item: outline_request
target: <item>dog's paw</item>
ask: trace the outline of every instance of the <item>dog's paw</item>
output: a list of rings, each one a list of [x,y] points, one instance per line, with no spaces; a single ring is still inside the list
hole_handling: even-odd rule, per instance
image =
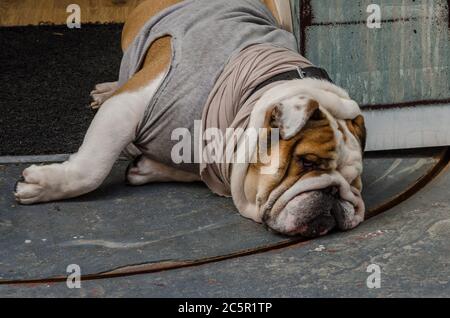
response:
[[[81,182],[78,173],[75,177],[68,173],[68,165],[56,163],[54,164],[36,166],[38,165],[33,165],[25,169],[22,173],[22,178],[15,184],[14,194],[17,201],[21,204],[32,204],[40,202],[45,202],[57,200],[70,197],[77,194],[80,190],[80,184],[83,185],[82,180]]]
[[[140,155],[129,165],[126,171],[126,184],[137,186],[152,182],[191,182],[200,181],[200,177],[194,173],[187,172],[173,168],[152,160],[142,155]]]
[[[128,185],[137,186],[143,185],[152,182],[162,182],[171,181],[171,174],[167,167],[146,157],[142,155],[138,155],[131,164],[130,163],[126,171],[126,182]]]
[[[142,169],[144,164],[145,166],[145,157],[141,155],[138,155],[128,166],[126,170],[125,176],[125,180],[128,185],[138,186],[147,183],[146,177],[142,175]]]
[[[40,175],[39,169],[40,167],[33,165],[24,170],[21,177],[15,185],[14,190],[14,194],[17,202],[21,204],[31,204],[41,202],[45,199],[46,193],[45,188],[39,180],[43,178]]]
[[[97,84],[94,89],[90,94],[92,101],[89,107],[95,110],[99,108],[103,103],[113,95],[117,88],[117,82],[109,82],[105,83]]]

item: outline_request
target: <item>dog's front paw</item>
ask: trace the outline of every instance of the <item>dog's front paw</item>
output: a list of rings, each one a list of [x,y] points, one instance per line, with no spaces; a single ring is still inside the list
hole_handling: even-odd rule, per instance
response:
[[[44,184],[42,184],[42,176],[40,176],[39,167],[34,164],[23,171],[22,176],[15,185],[14,190],[14,194],[17,201],[21,204],[31,204],[41,202],[45,199],[46,193]]]
[[[32,204],[40,202],[47,202],[62,199],[71,196],[73,191],[73,181],[67,179],[66,171],[67,165],[61,164],[51,164],[41,166],[33,165],[27,168],[22,172],[22,176],[16,184],[14,190],[14,194],[17,201],[21,204]]]

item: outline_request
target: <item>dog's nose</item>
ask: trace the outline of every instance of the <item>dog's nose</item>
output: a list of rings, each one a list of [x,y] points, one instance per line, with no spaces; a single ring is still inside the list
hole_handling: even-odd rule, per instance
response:
[[[280,212],[275,215],[270,215],[265,220],[268,227],[280,233],[290,235],[300,235],[306,237],[315,237],[325,235],[336,226],[336,220],[332,213],[332,209],[337,199],[335,195],[338,191],[333,187],[324,189],[306,192],[299,195],[292,199]]]
[[[305,237],[312,238],[325,235],[329,232],[336,226],[336,222],[335,218],[332,214],[332,209],[337,199],[336,196],[338,194],[338,190],[335,186],[331,186],[321,190],[320,203],[316,205],[317,213],[316,217],[302,225],[299,231],[300,235]]]
[[[339,190],[338,189],[338,188],[334,186],[329,186],[331,187],[324,188],[322,191],[323,193],[328,195],[335,196],[337,195]]]
[[[312,238],[322,236],[330,232],[336,225],[336,221],[334,217],[329,213],[325,213],[320,215],[308,223],[303,225],[299,229],[299,234],[305,237]]]

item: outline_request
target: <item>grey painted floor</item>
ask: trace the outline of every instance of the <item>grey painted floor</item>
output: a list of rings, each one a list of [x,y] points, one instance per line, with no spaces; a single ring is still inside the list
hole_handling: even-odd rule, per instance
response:
[[[335,233],[323,238],[258,253],[195,266],[130,276],[82,281],[82,289],[68,289],[65,283],[0,284],[0,296],[50,297],[61,296],[86,297],[92,296],[183,297],[285,297],[344,296],[367,297],[390,296],[450,296],[450,172],[448,167],[430,183],[412,197],[388,211],[370,219],[357,229],[346,233]],[[212,197],[202,185],[192,185],[185,189],[180,185],[161,185],[139,188],[127,188],[116,185],[114,174],[105,188],[89,196],[68,202],[36,206],[36,210],[28,211],[26,207],[4,208],[10,203],[4,194],[1,199],[0,222],[0,273],[3,283],[10,279],[45,278],[65,274],[65,265],[73,262],[81,265],[82,275],[111,270],[124,265],[172,260],[192,260],[267,246],[274,246],[286,239],[266,232],[259,226],[237,216],[228,201]],[[432,162],[432,156],[423,154],[395,159],[381,170],[377,178],[366,177],[366,185],[374,187],[387,170],[392,171],[384,177],[391,180],[401,177],[404,170],[415,177],[401,180],[403,187],[390,185],[390,188],[405,189],[431,168],[424,163]],[[98,235],[116,235],[116,243],[131,242],[138,243],[141,235],[145,235],[144,244],[109,248],[103,244],[79,244],[82,231],[86,231],[82,240],[99,239]],[[367,268],[372,263],[381,267],[381,289],[370,289],[366,286]],[[381,166],[368,163],[372,160],[383,162],[380,158],[368,158],[365,163],[369,170]],[[23,243],[25,226],[32,236],[29,243]],[[144,207],[151,208],[155,219],[143,214]],[[117,211],[118,207],[130,209],[127,217]],[[171,202],[165,205],[163,193],[170,193]],[[170,229],[163,220],[168,218],[176,226]],[[143,195],[153,193],[156,201],[145,199]],[[122,205],[121,201],[137,197],[142,198]],[[3,185],[10,177],[8,172],[0,180]],[[102,205],[109,206],[110,210],[100,211]],[[15,171],[9,166],[2,171]],[[173,221],[179,216],[182,224]],[[48,240],[46,245],[42,240],[45,235]],[[221,224],[208,228],[207,224]],[[123,171],[118,166],[118,176]],[[386,197],[396,197],[395,192]],[[65,218],[69,224],[63,224]]]

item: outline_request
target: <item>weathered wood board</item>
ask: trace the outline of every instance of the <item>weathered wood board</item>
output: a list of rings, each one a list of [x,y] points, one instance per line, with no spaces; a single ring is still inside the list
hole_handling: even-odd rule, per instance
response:
[[[312,0],[310,1],[296,1],[303,12],[299,15],[300,25],[304,30],[299,34],[307,37],[299,42],[305,44],[304,51],[307,57],[317,64],[326,68],[336,82],[350,91],[353,98],[362,105],[389,105],[422,100],[435,101],[450,99],[450,49],[447,0],[408,1],[404,0],[378,1],[381,11],[381,27],[372,29],[367,26],[367,18],[371,15],[365,11],[373,1],[367,0],[340,0],[334,1]]]

